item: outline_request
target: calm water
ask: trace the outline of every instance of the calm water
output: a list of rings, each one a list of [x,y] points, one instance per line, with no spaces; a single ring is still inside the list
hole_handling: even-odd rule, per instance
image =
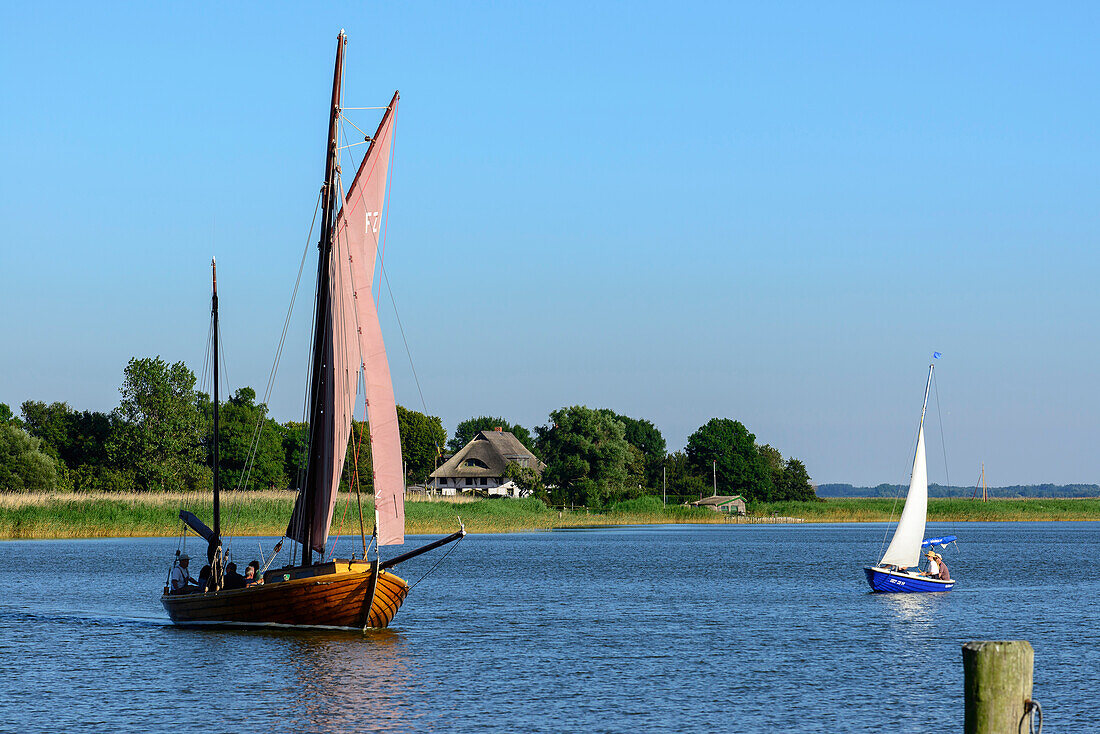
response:
[[[1029,639],[1036,649],[1035,696],[1044,708],[1047,732],[1100,731],[1100,581],[1091,570],[1100,554],[1100,524],[1090,523],[930,525],[929,534],[956,532],[963,542],[944,554],[960,586],[947,595],[870,595],[861,568],[880,548],[884,526],[671,526],[469,537],[410,595],[390,630],[380,633],[185,630],[169,626],[158,599],[176,539],[0,542],[0,731],[430,731],[671,731],[941,732],[962,729],[961,643],[974,639]],[[440,558],[434,554],[399,569],[411,583]],[[256,539],[236,540],[237,560],[255,556]]]

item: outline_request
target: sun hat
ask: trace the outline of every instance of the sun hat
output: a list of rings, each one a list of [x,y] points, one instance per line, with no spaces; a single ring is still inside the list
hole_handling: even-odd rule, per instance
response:
[[[189,561],[190,558],[188,554],[185,553],[180,555],[178,560],[181,561]]]

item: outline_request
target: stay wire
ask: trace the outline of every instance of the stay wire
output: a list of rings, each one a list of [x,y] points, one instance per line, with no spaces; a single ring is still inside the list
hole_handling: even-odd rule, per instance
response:
[[[938,379],[933,371],[933,382],[934,392],[936,399],[937,415],[941,437],[941,446],[943,454],[946,488],[950,488],[951,486],[946,450],[946,444],[944,434],[942,416],[938,391]],[[958,534],[953,522],[949,526],[949,534]],[[957,541],[955,548],[958,549]]]
[[[414,588],[437,568],[459,545],[465,536],[457,540],[452,547],[448,549],[446,553],[423,575],[413,584],[408,588],[410,593]]]
[[[942,415],[940,411],[940,404],[938,392],[938,379],[933,371],[933,384],[937,408],[937,415],[939,422],[939,426],[941,437],[941,445],[943,452],[945,474],[947,487],[951,487],[946,451],[946,444],[944,438]]]

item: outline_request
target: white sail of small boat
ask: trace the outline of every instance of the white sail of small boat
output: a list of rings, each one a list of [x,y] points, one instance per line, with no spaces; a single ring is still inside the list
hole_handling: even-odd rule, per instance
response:
[[[915,568],[920,560],[920,551],[926,524],[928,492],[927,481],[927,468],[923,425],[927,404],[928,390],[926,386],[917,442],[909,487],[900,517],[891,542],[879,563],[880,567],[889,565],[905,568]],[[930,366],[929,377],[929,385],[932,372]]]
[[[946,591],[953,587],[954,582],[921,575],[915,572],[921,557],[921,548],[934,542],[924,540],[927,516],[928,494],[927,471],[924,430],[924,423],[934,366],[930,364],[925,390],[909,487],[899,520],[890,543],[877,566],[865,569],[868,580],[875,591],[913,592],[918,591]]]

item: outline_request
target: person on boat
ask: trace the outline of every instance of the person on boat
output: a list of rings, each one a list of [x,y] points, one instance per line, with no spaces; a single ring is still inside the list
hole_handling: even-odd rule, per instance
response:
[[[197,583],[198,591],[202,592],[206,592],[210,590],[211,578],[212,571],[210,565],[204,565],[200,571]]]
[[[188,572],[189,558],[188,554],[182,554],[178,558],[172,569],[169,582],[170,588],[169,594],[185,594],[193,592],[198,588]]]
[[[935,560],[938,565],[938,573],[937,578],[942,581],[950,581],[951,579],[948,569],[942,558],[939,554],[935,554]]]
[[[254,560],[247,565],[244,577],[247,586],[262,584],[263,580],[259,573],[259,569],[260,567],[258,561]]]
[[[930,550],[925,553],[928,560],[928,566],[925,572],[920,572],[922,576],[937,578],[939,577],[939,565],[937,561],[937,555],[934,551]]]
[[[231,562],[226,567],[226,571],[223,582],[223,588],[227,590],[245,588],[247,584],[244,577],[237,572],[237,568],[235,563]]]

